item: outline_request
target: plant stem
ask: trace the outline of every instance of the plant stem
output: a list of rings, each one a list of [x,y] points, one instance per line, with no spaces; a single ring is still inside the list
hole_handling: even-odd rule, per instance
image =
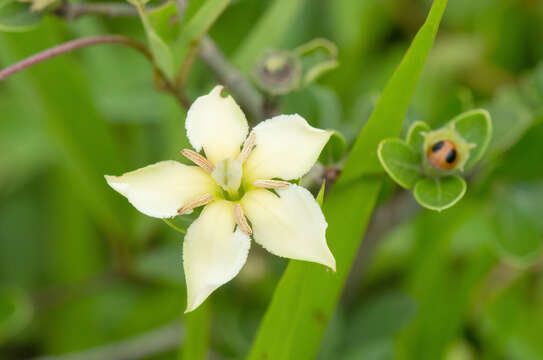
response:
[[[144,45],[139,42],[127,37],[119,35],[101,35],[82,38],[70,41],[63,44],[52,47],[29,57],[12,65],[0,70],[0,81],[16,73],[36,64],[52,58],[80,48],[101,44],[121,44],[129,47],[139,52],[151,61],[153,61],[152,56],[148,49]]]
[[[156,65],[151,53],[144,44],[125,36],[119,35],[100,35],[76,39],[50,48],[33,55],[1,70],[0,71],[0,81],[16,73],[39,63],[60,55],[82,48],[102,44],[120,44],[131,48],[139,52],[149,60],[153,66],[157,87],[161,90],[167,91],[173,95],[183,107],[188,108],[191,102],[174,86],[169,82],[164,74]]]
[[[262,121],[269,112],[263,97],[251,84],[238,69],[231,64],[209,36],[204,36],[199,43],[195,43],[184,62],[175,83],[168,82],[164,85],[165,90],[173,94],[184,107],[190,106],[190,102],[186,97],[183,90],[191,66],[195,56],[198,55],[211,69],[216,75],[217,79],[226,86],[255,123]],[[74,20],[86,15],[94,15],[110,17],[125,16],[138,16],[137,10],[134,6],[123,3],[71,3],[67,2],[53,12],[58,16],[70,20]],[[186,0],[180,0],[179,12],[183,13],[186,4]]]
[[[230,63],[218,47],[214,43],[209,36],[205,36],[200,40],[199,54],[201,58],[213,71],[221,82],[231,91],[233,95],[240,103],[241,107],[247,111],[254,122],[261,122],[264,118],[264,98],[248,81],[239,70]]]
[[[182,333],[185,339],[181,346],[179,354],[179,360],[206,360],[209,346],[210,315],[209,302],[201,304],[199,308],[185,315],[185,334]]]
[[[68,20],[75,20],[82,16],[91,14],[108,17],[129,17],[138,15],[137,10],[134,6],[128,4],[122,3],[73,3],[65,2],[53,11],[58,16],[59,16]]]
[[[176,226],[170,221],[167,219],[162,219],[166,224],[174,230],[183,234],[186,234],[186,230],[180,228]]]

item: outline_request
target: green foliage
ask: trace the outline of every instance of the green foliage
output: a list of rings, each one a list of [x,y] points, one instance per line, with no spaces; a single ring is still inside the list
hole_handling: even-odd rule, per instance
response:
[[[420,153],[414,150],[416,148],[399,139],[388,139],[381,142],[378,149],[378,155],[384,168],[391,177],[401,186],[407,189],[411,189],[421,180],[422,176],[421,158]]]
[[[0,31],[7,32],[21,32],[30,30],[38,25],[42,18],[42,13],[30,11],[30,5],[16,0],[2,0],[0,3]]]
[[[290,28],[303,7],[305,0],[276,0],[259,20],[252,31],[242,43],[234,58],[234,63],[241,68],[242,71],[249,73],[258,57],[262,55],[263,51],[268,48],[276,48],[287,34]]]
[[[543,187],[540,183],[533,185],[529,185],[511,186],[497,191],[496,198],[497,207],[493,209],[493,225],[495,232],[496,241],[495,243],[499,251],[520,266],[525,266],[532,263],[537,260],[543,249],[543,222],[540,215],[543,207],[539,201],[531,201],[531,199],[540,199],[543,194]]]
[[[144,4],[141,0],[132,0],[130,1],[138,10],[138,12],[145,30],[150,49],[158,68],[162,70],[168,79],[173,79],[175,75],[174,59],[170,48],[158,33],[156,32],[155,27],[160,25],[160,19],[162,23],[168,20],[163,16],[154,18],[155,20],[154,26],[150,21],[146,10]]]
[[[33,308],[26,294],[19,291],[4,289],[0,289],[0,344],[4,343],[12,337],[16,335],[30,323],[32,316]]]
[[[320,207],[322,208],[324,203],[325,190],[326,186],[326,181],[324,180],[321,185],[318,193],[316,197],[316,200]]]
[[[426,123],[419,121],[414,122],[408,130],[406,141],[395,138],[383,140],[379,145],[378,152],[379,159],[384,169],[393,180],[401,186],[407,189],[414,189],[414,196],[419,204],[429,209],[440,211],[451,207],[463,197],[466,191],[466,181],[456,174],[473,166],[483,155],[491,139],[492,125],[488,112],[484,110],[471,110],[457,116],[442,128],[432,132]],[[435,143],[448,139],[455,147],[456,165],[451,169],[440,169],[429,163],[427,152]]]
[[[100,359],[117,359],[108,349],[123,350],[135,345],[137,356],[154,359],[201,358],[206,351],[216,358],[241,359],[250,354],[258,359],[269,349],[269,358],[434,360],[543,359],[543,302],[541,262],[543,251],[542,195],[543,183],[543,54],[541,5],[533,1],[487,0],[456,0],[449,3],[434,47],[427,59],[420,44],[429,42],[439,16],[437,9],[395,73],[428,10],[429,1],[336,0],[332,1],[192,0],[182,14],[177,6],[183,1],[146,2],[146,17],[151,29],[172,53],[174,76],[189,53],[195,56],[183,89],[191,101],[218,83],[216,74],[197,57],[194,45],[206,33],[250,82],[256,60],[269,49],[293,51],[319,38],[337,46],[337,55],[321,46],[303,56],[301,66],[306,70],[329,60],[335,71],[319,72],[310,84],[280,96],[263,94],[267,111],[300,114],[313,126],[336,131],[319,159],[321,163],[302,179],[323,206],[328,226],[327,238],[339,266],[336,274],[317,265],[292,261],[283,274],[285,260],[270,255],[253,243],[246,265],[233,281],[217,290],[194,317],[182,314],[186,296],[181,254],[183,235],[161,222],[141,215],[105,185],[103,174],[118,174],[164,159],[181,160],[178,150],[189,146],[184,127],[185,112],[170,95],[154,90],[153,70],[146,58],[120,45],[99,45],[65,54],[34,66],[0,82],[0,359],[67,356],[81,359],[83,350]],[[424,134],[444,127],[456,116],[462,137],[481,145],[471,149],[463,182],[469,187],[462,200],[440,213],[420,207],[410,194],[390,179],[376,155],[380,141],[392,154],[384,160],[424,158]],[[2,68],[40,51],[72,39],[101,34],[121,34],[151,44],[138,17],[81,16],[69,21],[51,13],[60,1],[40,12],[30,12],[31,3],[0,0],[0,32],[0,58]],[[431,173],[419,160],[421,192],[430,206],[440,207],[436,177],[443,200],[462,190],[461,182]],[[173,225],[186,230],[197,213],[172,219]],[[481,108],[488,109],[492,122],[492,137],[484,150],[489,128]],[[417,186],[408,175],[405,181],[417,196]],[[116,9],[132,5],[113,2]],[[157,330],[160,336],[146,342]],[[448,191],[442,183],[450,180]]]
[[[347,144],[345,139],[338,131],[333,131],[333,132],[328,142],[325,146],[319,157],[319,162],[326,164],[332,164],[341,161],[346,153],[347,149]]]
[[[417,182],[414,188],[414,196],[418,203],[429,209],[440,211],[449,208],[459,201],[465,194],[467,185],[463,178],[457,175],[447,175],[449,176],[430,178],[425,178]]]
[[[183,25],[181,34],[172,45],[173,51],[177,65],[181,64],[182,62],[189,53],[190,49],[194,47],[201,37],[210,29],[213,24],[226,8],[230,4],[231,0],[207,0],[189,20]]]
[[[388,83],[371,117],[358,138],[345,165],[343,172],[325,202],[324,210],[329,226],[327,233],[328,242],[337,262],[337,274],[332,274],[316,264],[291,261],[280,282],[265,316],[248,359],[259,359],[265,357],[277,359],[309,359],[315,356],[328,319],[336,303],[339,292],[351,266],[356,251],[380,189],[382,180],[377,175],[379,165],[375,150],[382,138],[399,135],[405,113],[418,78],[431,47],[442,15],[446,6],[446,1],[436,1],[431,10],[425,23],[415,38],[405,57]],[[344,212],[344,208],[350,208],[349,214]]]
[[[450,122],[455,125],[454,126],[455,131],[467,142],[471,144],[475,144],[475,147],[469,149],[469,157],[465,166],[466,170],[474,165],[481,159],[491,139],[492,133],[492,124],[489,113],[485,110],[472,110],[459,115]]]
[[[209,304],[205,304],[184,317],[187,330],[187,335],[185,343],[181,348],[179,360],[203,360],[207,359],[208,355],[210,325],[210,315]]]

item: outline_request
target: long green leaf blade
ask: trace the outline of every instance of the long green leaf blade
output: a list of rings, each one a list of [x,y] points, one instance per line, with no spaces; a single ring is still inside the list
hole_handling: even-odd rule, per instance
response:
[[[382,184],[383,172],[377,157],[377,149],[379,142],[385,138],[399,135],[407,108],[428,54],[432,46],[441,19],[448,0],[435,0],[426,22],[419,31],[405,56],[385,88],[379,101],[367,124],[360,134],[346,163],[342,174],[331,191],[324,205],[324,212],[329,224],[327,236],[330,247],[337,260],[337,273],[333,273],[318,264],[296,261],[291,261],[278,285],[249,355],[250,360],[271,359],[313,359],[319,347],[320,341],[331,313],[335,307],[365,230]]]
[[[271,47],[276,47],[288,31],[290,26],[301,10],[306,0],[276,0],[259,20],[257,24],[241,45],[234,59],[234,63],[245,72],[250,72],[254,63],[266,48]]]

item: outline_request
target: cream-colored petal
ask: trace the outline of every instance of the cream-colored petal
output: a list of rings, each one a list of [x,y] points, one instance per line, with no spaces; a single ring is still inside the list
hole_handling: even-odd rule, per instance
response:
[[[187,312],[194,310],[216,289],[236,276],[245,264],[250,245],[250,238],[238,228],[234,232],[235,224],[232,203],[222,200],[218,200],[207,205],[198,218],[191,224],[184,239],[183,252],[183,261],[187,287]]]
[[[203,148],[207,158],[215,164],[222,160],[229,158],[235,159],[240,152],[240,148],[244,141],[248,133],[248,126],[246,118],[244,114],[233,98],[229,95],[224,98],[221,94],[223,86],[217,86],[207,95],[201,96],[195,100],[188,111],[185,125],[189,141],[196,151],[200,151]]]
[[[107,183],[118,192],[126,197],[137,210],[151,217],[164,218],[172,217],[177,215],[177,210],[185,203],[208,193],[213,195],[217,190],[215,183],[209,174],[197,166],[188,166],[171,160],[156,163],[137,170],[126,173],[120,176],[105,176]]]
[[[244,177],[251,182],[258,179],[280,178],[285,180],[296,179],[307,173],[317,160],[320,153],[330,137],[331,132],[311,127],[302,116],[296,115],[281,115],[265,121],[256,126],[253,130],[256,136],[255,147],[250,154],[244,166]]]
[[[309,191],[302,187],[293,184],[286,189],[276,190],[280,197],[267,190],[253,190],[246,193],[241,202],[245,214],[251,222],[254,240],[272,253],[279,256],[295,259],[316,262],[329,267],[335,271],[335,258],[327,246],[325,235],[327,224],[321,209]]]

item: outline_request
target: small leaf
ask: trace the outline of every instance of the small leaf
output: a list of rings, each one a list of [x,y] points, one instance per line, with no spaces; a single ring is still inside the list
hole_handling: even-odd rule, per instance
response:
[[[423,154],[424,152],[424,138],[421,133],[423,132],[427,132],[431,130],[429,126],[425,122],[421,121],[415,121],[409,128],[406,140],[407,144],[411,146],[416,152]]]
[[[435,178],[425,178],[416,183],[414,190],[414,195],[417,202],[424,207],[432,210],[441,211],[452,206],[462,198],[466,191],[466,184],[463,178],[456,175],[445,176],[447,177]]]
[[[319,205],[321,208],[322,210],[324,199],[326,183],[326,180],[324,179],[322,183],[318,193],[316,197],[316,200]]]
[[[483,109],[477,109],[462,113],[456,117],[451,121],[454,125],[456,132],[467,142],[475,145],[475,147],[470,150],[470,154],[465,167],[468,168],[474,165],[483,155],[491,139],[492,125],[489,113]]]
[[[9,32],[21,32],[30,30],[39,24],[42,18],[42,14],[38,12],[32,12],[30,9],[30,4],[17,1],[18,0],[0,0],[0,31]]]
[[[346,152],[347,148],[347,144],[345,139],[342,134],[334,130],[329,140],[323,149],[319,157],[319,162],[326,164],[332,164],[341,161]]]
[[[156,32],[151,23],[142,2],[139,0],[133,0],[129,1],[138,9],[138,12],[144,27],[147,37],[152,55],[157,65],[164,73],[168,79],[173,79],[175,75],[174,61],[170,47],[163,40]]]
[[[390,177],[401,186],[407,189],[411,189],[422,177],[421,173],[420,156],[416,151],[403,141],[399,139],[385,139],[379,144],[378,151],[378,157],[383,167]]]
[[[171,0],[161,5],[153,8],[147,11],[150,24],[155,31],[165,42],[169,43],[175,40],[179,34],[181,28],[180,23],[178,8],[175,1]]]

